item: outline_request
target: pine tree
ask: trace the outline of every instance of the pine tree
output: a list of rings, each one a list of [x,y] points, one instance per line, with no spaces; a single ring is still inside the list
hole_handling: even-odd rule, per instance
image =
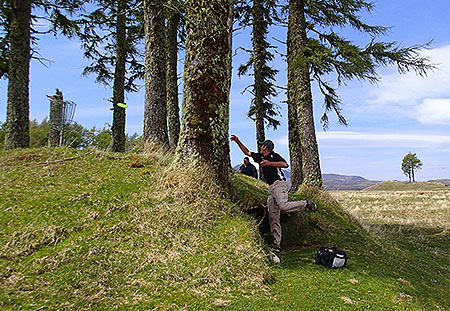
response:
[[[116,57],[114,74],[113,95],[113,113],[112,136],[112,152],[124,152],[126,139],[125,130],[126,117],[125,108],[117,105],[120,103],[125,104],[125,90],[126,68],[126,60],[127,56],[126,49],[127,21],[126,10],[128,9],[127,0],[117,0],[117,7],[116,30],[116,45],[115,49],[116,53]]]
[[[232,7],[230,0],[187,0],[186,5],[186,52],[184,78],[182,127],[177,152],[181,162],[186,160],[201,165],[202,169],[211,170],[217,181],[223,188],[228,188],[228,172],[230,165],[228,135],[229,113],[230,69],[231,63],[230,56],[231,42],[230,11]]]
[[[163,146],[169,146],[169,142],[167,126],[166,69],[165,29],[165,19],[163,7],[165,1],[161,0],[144,0],[145,39],[145,96],[144,119],[144,128],[143,133],[145,141],[152,141]]]
[[[9,40],[11,21],[11,7],[9,4],[10,1],[1,1],[0,10],[0,29],[2,30],[0,33],[0,78],[7,78],[8,74],[9,50]]]
[[[7,107],[5,149],[25,148],[29,146],[29,74],[32,46],[32,42],[37,44],[38,39],[35,35],[39,34],[50,33],[56,34],[60,32],[64,35],[72,36],[77,25],[64,14],[71,14],[81,6],[82,1],[77,0],[73,1],[63,0],[54,1],[44,0],[13,0],[11,1],[2,1],[0,17],[0,25],[2,29],[0,66],[2,76],[8,76],[8,103]],[[41,19],[49,22],[49,30],[37,32],[33,27],[33,22],[39,23]],[[43,12],[43,16],[31,15],[34,7]]]
[[[138,47],[143,39],[143,33],[140,1],[112,0],[95,0],[93,10],[83,15],[78,21],[80,29],[77,33],[81,41],[84,52],[84,56],[93,62],[82,70],[84,75],[95,74],[98,82],[112,87],[113,120],[112,125],[112,152],[124,152],[126,139],[125,131],[126,117],[126,110],[120,104],[125,104],[125,93],[138,91],[136,80],[143,79],[144,68],[141,62],[143,55]]]
[[[178,91],[178,74],[177,70],[178,52],[178,29],[181,23],[180,22],[181,16],[180,3],[174,0],[168,0],[167,27],[167,75],[166,79],[167,91],[167,109],[168,125],[170,144],[171,148],[176,148],[179,139],[180,125]]]
[[[290,0],[289,5],[288,38],[287,44],[288,48],[288,110],[290,113],[288,117],[289,127],[290,131],[289,136],[291,160],[291,171],[293,171],[291,190],[294,191],[302,181],[298,178],[303,177],[303,182],[313,185],[322,186],[321,174],[318,148],[315,133],[312,104],[313,105],[308,63],[297,62],[302,56],[302,48],[306,45],[307,39],[305,14],[303,1],[296,1]],[[299,168],[298,163],[302,163],[301,173],[298,172]],[[293,158],[298,160],[292,161]]]
[[[320,0],[289,0],[288,45],[288,99],[289,111],[296,111],[289,119],[289,129],[295,131],[291,137],[299,137],[298,141],[290,140],[290,147],[291,157],[297,157],[302,159],[303,182],[310,185],[321,186],[322,182],[319,156],[314,124],[311,84],[311,80],[316,81],[324,97],[325,111],[321,119],[325,129],[328,125],[328,111],[334,111],[337,115],[338,121],[345,126],[347,122],[341,113],[340,100],[334,87],[321,78],[325,75],[335,74],[338,86],[352,79],[366,80],[373,82],[378,81],[379,77],[376,72],[376,67],[380,65],[396,65],[401,74],[413,70],[423,77],[433,66],[427,59],[419,55],[419,51],[426,45],[417,45],[410,47],[401,47],[395,42],[376,42],[376,36],[384,33],[389,29],[381,26],[373,26],[363,23],[357,14],[362,10],[373,11],[373,4],[362,0],[318,1]],[[351,27],[358,31],[371,35],[373,39],[365,46],[361,47],[345,39],[333,30],[341,27]]]
[[[249,23],[252,27],[252,50],[245,50],[252,54],[246,64],[241,65],[238,69],[238,76],[246,74],[253,66],[254,83],[246,88],[250,88],[250,92],[253,96],[251,105],[247,116],[255,122],[256,130],[256,145],[258,148],[258,142],[265,141],[265,127],[272,127],[275,129],[280,125],[280,121],[275,118],[279,115],[278,106],[270,99],[278,95],[274,81],[278,70],[271,68],[268,63],[274,59],[274,54],[270,52],[270,48],[276,48],[268,43],[267,36],[269,27],[274,24],[274,20],[278,19],[275,2],[272,0],[253,0],[251,4],[241,5],[239,9],[243,17],[240,23],[246,27]]]
[[[25,148],[29,147],[29,78],[30,56],[30,43],[31,35],[30,33],[32,0],[13,0],[11,7],[11,21],[9,37],[10,42],[8,74],[8,99],[6,125],[6,133],[5,150],[19,148]]]

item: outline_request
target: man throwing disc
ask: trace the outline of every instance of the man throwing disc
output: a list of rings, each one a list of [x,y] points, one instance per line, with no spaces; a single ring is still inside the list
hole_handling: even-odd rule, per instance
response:
[[[264,177],[269,185],[268,191],[269,195],[267,200],[270,229],[273,240],[272,252],[279,254],[282,237],[280,218],[281,211],[285,213],[302,211],[307,209],[315,212],[317,208],[315,202],[308,200],[288,202],[288,187],[283,173],[281,168],[287,168],[288,164],[279,154],[274,152],[274,144],[270,139],[259,143],[260,153],[251,152],[239,139],[236,135],[231,135],[231,141],[234,141],[245,155],[252,157],[254,161],[262,167]]]

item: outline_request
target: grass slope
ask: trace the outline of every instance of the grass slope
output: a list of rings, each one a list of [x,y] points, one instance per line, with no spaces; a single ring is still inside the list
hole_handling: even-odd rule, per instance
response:
[[[171,155],[155,152],[144,155],[127,156],[95,152],[77,159],[45,165],[38,162],[78,156],[83,152],[67,149],[30,149],[2,153],[0,163],[1,176],[0,251],[0,310],[29,310],[42,309],[56,310],[173,309],[181,309],[193,304],[202,310],[216,301],[233,299],[236,295],[246,295],[259,291],[265,276],[269,271],[252,223],[236,210],[236,206],[220,197],[208,177],[194,170],[170,167]]]
[[[406,227],[388,220],[372,225],[368,225],[372,219],[349,213],[351,206],[358,202],[354,196],[349,200],[343,200],[332,191],[332,195],[304,187],[292,199],[312,199],[319,203],[320,210],[315,214],[302,213],[294,221],[290,220],[285,224],[283,229],[304,231],[303,239],[299,241],[297,251],[281,254],[282,263],[272,268],[275,282],[269,287],[274,300],[256,301],[249,310],[367,310],[450,310],[450,299],[447,292],[450,287],[450,246],[448,229],[449,225],[449,207],[445,198],[440,197],[441,212],[432,214],[435,220],[445,216],[446,227],[441,226],[442,222],[425,228],[420,223],[420,219],[415,223],[410,221]],[[332,270],[313,264],[316,241],[323,245],[335,246],[346,251],[349,258],[349,266],[344,269]],[[391,214],[396,215],[402,212],[402,206],[391,205]],[[389,198],[380,198],[385,202],[392,203]],[[364,193],[359,190],[350,193]],[[413,215],[405,213],[405,217]],[[416,216],[421,213],[417,210]],[[379,206],[374,204],[374,209]],[[340,191],[344,194],[349,192]]]
[[[301,189],[292,199],[313,199],[320,205],[317,214],[301,213],[283,223],[284,235],[281,265],[270,266],[255,221],[241,211],[265,202],[267,187],[259,182],[238,174],[232,177],[231,201],[212,183],[205,171],[174,166],[172,155],[152,149],[138,155],[124,155],[96,152],[71,160],[46,164],[38,163],[83,155],[87,152],[57,148],[20,150],[0,152],[0,285],[0,310],[307,310],[449,310],[450,302],[447,294],[450,258],[448,235],[445,231],[423,232],[419,240],[410,238],[420,227],[401,228],[404,239],[394,234],[398,228],[391,226],[380,234],[379,227],[362,224],[340,207],[339,203],[327,193],[308,188]],[[334,245],[347,251],[350,265],[345,269],[332,270],[313,264],[314,253],[318,245]]]

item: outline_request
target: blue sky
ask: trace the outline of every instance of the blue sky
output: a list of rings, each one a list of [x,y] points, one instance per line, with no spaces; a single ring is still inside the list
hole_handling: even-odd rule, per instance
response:
[[[381,81],[376,85],[354,81],[338,89],[343,104],[342,111],[350,123],[347,127],[337,125],[335,117],[331,115],[329,129],[324,132],[319,121],[323,111],[321,95],[313,83],[313,92],[317,133],[322,171],[328,173],[358,175],[375,180],[406,180],[400,169],[401,159],[411,150],[423,161],[423,169],[416,174],[417,181],[438,178],[450,178],[450,41],[450,2],[446,0],[433,0],[425,2],[417,0],[379,0],[373,13],[363,18],[367,23],[392,27],[391,31],[381,39],[388,41],[397,41],[403,45],[419,44],[434,40],[429,50],[423,52],[439,67],[425,78],[417,77],[413,72],[401,76],[395,68],[379,68]],[[56,88],[62,90],[66,99],[74,101],[77,105],[75,121],[89,128],[93,126],[102,127],[111,121],[112,117],[108,100],[111,96],[111,90],[95,83],[93,78],[81,77],[82,68],[89,63],[83,58],[77,41],[47,36],[38,43],[41,56],[54,61],[48,69],[34,60],[31,65],[30,86],[30,118],[40,121],[48,115],[49,103],[47,96],[54,94]],[[230,133],[238,135],[250,149],[255,149],[255,131],[253,122],[246,117],[251,98],[249,94],[240,94],[251,81],[251,77],[237,77],[236,69],[248,57],[239,51],[235,57],[230,109]],[[143,90],[127,96],[127,133],[142,133],[144,94]],[[269,129],[265,135],[276,143],[275,150],[288,160],[287,133],[287,115],[284,94],[273,100],[281,105],[281,126],[275,131]],[[286,86],[286,65],[279,55],[272,65],[278,69],[277,84]],[[1,80],[0,85],[0,95],[3,103],[0,107],[0,122],[6,119],[7,81]],[[250,37],[244,29],[235,34],[234,47],[250,45]],[[346,37],[364,45],[371,38],[348,30],[342,30]],[[233,165],[241,162],[243,155],[235,144],[231,143],[231,156]],[[269,36],[285,41],[285,28],[280,27],[273,30]],[[286,48],[280,47],[278,52],[283,53]],[[178,66],[182,69],[182,58]]]

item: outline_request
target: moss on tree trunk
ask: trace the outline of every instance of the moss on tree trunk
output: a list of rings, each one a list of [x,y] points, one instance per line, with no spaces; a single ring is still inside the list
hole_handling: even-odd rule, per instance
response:
[[[8,101],[7,108],[5,149],[25,148],[29,147],[29,78],[30,56],[30,34],[31,12],[31,0],[13,0],[12,3],[10,36],[10,51],[8,75],[9,79],[8,86]]]
[[[177,12],[171,12],[168,17],[167,22],[167,80],[167,110],[169,131],[170,145],[173,149],[177,146],[179,138],[180,128],[180,123],[178,93],[177,63],[178,57],[178,33],[177,31],[180,18],[180,14]]]
[[[228,23],[231,6],[229,0],[188,0],[186,4],[186,52],[184,77],[182,127],[177,152],[180,158],[189,159],[201,165],[206,169],[210,169],[217,180],[224,188],[228,188],[228,173],[230,164],[228,135],[229,113],[229,97],[230,85],[229,81],[230,59],[230,28]]]
[[[168,146],[169,144],[167,125],[166,88],[166,57],[164,32],[165,24],[165,20],[163,8],[164,0],[144,0],[144,7],[145,33],[145,96],[144,119],[144,129],[143,133],[145,141],[151,141]]]
[[[126,43],[126,16],[125,12],[127,8],[127,0],[118,0],[117,3],[118,7],[116,37],[116,61],[114,77],[113,94],[113,114],[112,137],[112,151],[117,152],[124,152],[126,139],[125,133],[126,113],[124,108],[117,106],[117,103],[124,103],[125,97],[124,95],[125,91],[125,77],[126,55],[126,51],[125,47]]]
[[[322,181],[319,156],[314,124],[312,95],[309,70],[309,64],[305,55],[307,40],[305,14],[304,9],[305,5],[303,0],[289,0],[288,45],[288,103],[292,118],[289,118],[289,128],[293,131],[290,135],[290,147],[291,157],[301,158],[303,178],[303,183],[321,187]],[[292,109],[295,109],[295,113],[292,113]],[[298,131],[298,137],[294,128]],[[297,185],[299,181],[295,181]]]
[[[302,156],[300,135],[298,125],[297,109],[291,102],[290,96],[290,92],[288,90],[288,135],[290,155],[291,181],[291,185],[290,192],[296,192],[303,181],[302,162]],[[292,66],[292,62],[288,62],[289,66],[288,67]],[[288,74],[289,74],[290,70],[288,68]]]

